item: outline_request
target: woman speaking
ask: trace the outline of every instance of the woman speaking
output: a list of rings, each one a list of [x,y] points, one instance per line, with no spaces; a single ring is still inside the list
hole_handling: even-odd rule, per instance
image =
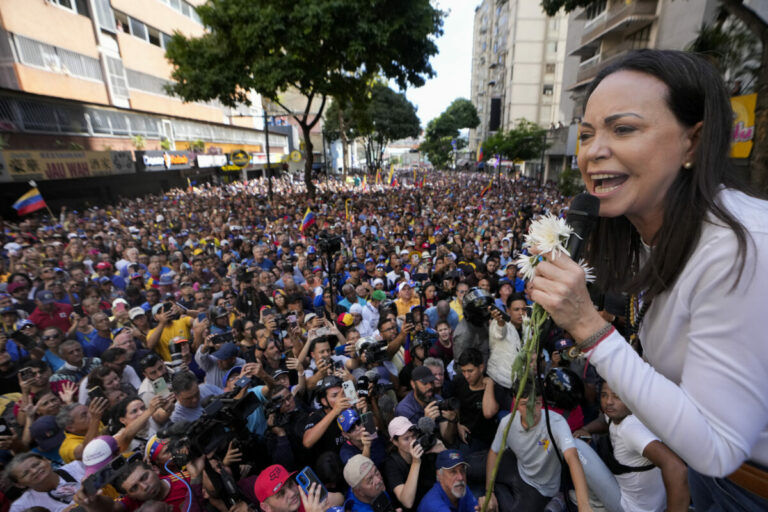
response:
[[[600,289],[627,292],[631,297],[629,330],[643,348],[643,358],[594,308],[587,292],[583,270],[569,258],[541,261],[529,288],[532,299],[546,309],[558,325],[572,334],[579,348],[632,411],[651,430],[689,465],[690,492],[697,510],[768,510],[768,329],[763,325],[768,315],[768,203],[748,194],[736,181],[728,157],[733,116],[724,84],[715,70],[702,59],[684,52],[648,50],[635,52],[601,71],[589,88],[580,135],[579,167],[588,191],[600,199],[600,218],[589,242],[586,258],[595,269]]]

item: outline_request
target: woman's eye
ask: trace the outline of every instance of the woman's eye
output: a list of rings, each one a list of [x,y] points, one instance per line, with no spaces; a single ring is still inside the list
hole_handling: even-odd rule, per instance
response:
[[[631,133],[631,132],[635,131],[635,128],[631,126],[621,125],[614,127],[614,129],[615,133],[619,134],[619,135]]]
[[[591,133],[587,133],[583,132],[579,134],[579,140],[581,141],[585,141],[589,139],[592,135]]]

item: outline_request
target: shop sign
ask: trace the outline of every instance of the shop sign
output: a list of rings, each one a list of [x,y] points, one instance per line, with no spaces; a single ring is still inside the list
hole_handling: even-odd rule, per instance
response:
[[[244,167],[248,165],[250,161],[251,157],[245,150],[239,150],[232,153],[230,159],[232,164],[240,167]]]
[[[184,151],[145,151],[143,152],[137,152],[137,156],[140,155],[142,167],[146,171],[160,171],[191,168],[195,156],[192,153]]]
[[[113,160],[109,151],[38,151],[12,150],[3,152],[6,168],[8,173],[13,181],[71,179],[104,176],[114,174]]]
[[[734,117],[732,132],[732,144],[730,157],[734,158],[749,158],[753,145],[755,126],[755,110],[757,93],[748,95],[736,96],[730,98]]]
[[[220,167],[227,164],[227,160],[226,155],[198,154],[197,157],[197,167],[200,168]]]

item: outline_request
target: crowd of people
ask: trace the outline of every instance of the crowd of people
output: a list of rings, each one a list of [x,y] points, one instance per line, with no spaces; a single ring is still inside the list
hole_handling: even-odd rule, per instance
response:
[[[512,366],[521,346],[523,318],[531,304],[515,262],[530,220],[544,213],[564,216],[568,202],[551,182],[543,186],[527,178],[497,180],[483,195],[487,175],[432,173],[426,182],[403,175],[399,188],[354,186],[335,180],[319,182],[316,199],[310,199],[302,185],[287,179],[274,180],[275,199],[267,200],[264,180],[192,188],[80,211],[62,210],[59,219],[37,216],[4,225],[0,294],[0,458],[5,467],[2,504],[13,512],[32,510],[256,510],[286,512],[419,510],[472,512],[481,505],[495,460],[505,451],[489,510],[562,510],[570,499],[583,511],[599,505],[609,510],[684,510],[689,504],[684,463],[637,420],[586,360],[567,357],[574,340],[554,327],[536,364],[537,381],[526,383],[545,392],[546,401],[513,403],[519,383],[512,380]],[[513,409],[518,410],[506,441],[501,435]],[[607,315],[620,326],[623,309]]]

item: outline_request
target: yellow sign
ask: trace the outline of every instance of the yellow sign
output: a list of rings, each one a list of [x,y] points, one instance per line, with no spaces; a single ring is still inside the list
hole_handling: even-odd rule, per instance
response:
[[[14,181],[39,180],[50,180],[82,178],[110,175],[113,174],[113,163],[109,151],[4,151],[3,154],[9,174]]]
[[[734,115],[732,134],[732,144],[730,157],[734,158],[749,158],[753,145],[755,125],[755,110],[757,93],[748,95],[731,97],[731,104]]]
[[[290,153],[290,158],[293,162],[297,162],[301,161],[302,157],[301,151],[295,150]]]
[[[251,158],[249,154],[242,150],[234,152],[231,156],[231,160],[233,164],[240,167],[244,167],[248,165]]]
[[[235,165],[223,165],[225,166],[221,166],[221,170],[224,171],[241,171],[242,167]]]

